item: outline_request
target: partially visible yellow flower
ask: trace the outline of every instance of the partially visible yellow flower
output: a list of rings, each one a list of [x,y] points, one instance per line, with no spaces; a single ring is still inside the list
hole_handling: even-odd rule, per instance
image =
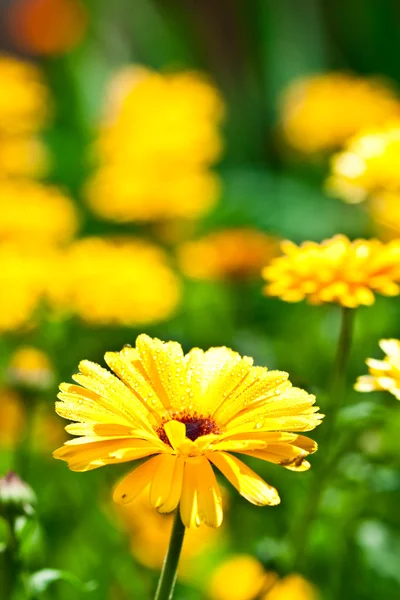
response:
[[[370,358],[365,361],[369,368],[369,375],[360,376],[355,385],[355,389],[360,392],[383,391],[387,391],[394,395],[400,401],[400,341],[396,339],[384,339],[379,341],[379,345],[386,355],[383,360],[378,360]]]
[[[319,596],[317,588],[303,577],[301,575],[293,573],[283,578],[278,580],[262,598],[261,600],[318,600]]]
[[[94,212],[106,219],[122,222],[136,221],[141,222],[146,222],[175,219],[194,219],[209,211],[214,205],[219,195],[220,186],[218,177],[209,170],[202,167],[194,169],[188,169],[172,168],[168,166],[154,164],[142,165],[137,170],[118,164],[110,164],[103,167],[92,177],[87,186],[87,194],[89,203]]]
[[[110,84],[107,117],[101,129],[96,147],[99,160],[99,168],[88,184],[88,202],[96,213],[105,218],[120,221],[156,221],[174,218],[195,218],[207,212],[217,200],[219,193],[219,181],[215,174],[210,171],[210,167],[220,156],[222,144],[218,127],[223,113],[222,101],[217,91],[208,80],[196,73],[158,73],[139,67],[131,67],[119,72]]]
[[[398,192],[386,192],[378,194],[369,200],[368,205],[368,209],[370,214],[377,225],[381,236],[385,239],[392,239],[400,237],[400,191]]]
[[[0,332],[11,331],[32,325],[34,318],[34,313],[43,298],[53,272],[53,253],[47,249],[39,252],[30,247],[22,248],[12,244],[0,244],[0,290]]]
[[[42,142],[37,137],[29,136],[2,136],[0,133],[0,175],[10,177],[40,177],[44,175],[48,169],[49,161],[48,154]]]
[[[31,346],[21,346],[14,354],[11,359],[8,369],[8,379],[15,384],[37,388],[46,388],[52,383],[54,376],[53,370],[48,356],[43,351]]]
[[[211,600],[317,600],[318,594],[316,587],[298,574],[293,573],[281,579],[275,572],[265,570],[262,564],[255,558],[250,555],[244,554],[234,556],[224,561],[214,572],[211,577],[208,593]]]
[[[305,471],[311,466],[305,458],[317,449],[316,443],[298,432],[313,430],[322,418],[314,404],[316,398],[301,389],[292,387],[286,373],[253,366],[253,360],[224,347],[205,351],[195,348],[185,355],[177,342],[166,343],[143,334],[136,339],[136,348],[126,347],[120,352],[106,352],[105,360],[116,376],[94,363],[82,361],[79,366],[81,372],[73,377],[76,384],[62,384],[56,409],[60,416],[75,422],[65,429],[76,437],[54,452],[54,457],[66,461],[73,471],[86,471],[110,464],[126,462],[152,456],[122,480],[114,491],[114,500],[121,504],[131,503],[150,484],[150,504],[161,513],[171,513],[179,504],[181,517],[186,527],[198,527],[202,523],[214,527],[220,526],[223,516],[222,497],[212,466],[217,467],[246,500],[257,505],[276,505],[280,501],[277,491],[230,452],[239,453],[277,464],[294,471]]]
[[[0,241],[8,240],[17,242],[21,245],[33,245],[40,246],[48,244],[57,244],[64,243],[70,240],[76,231],[78,223],[77,212],[71,200],[56,188],[28,180],[16,180],[6,179],[0,181]]]
[[[224,561],[213,573],[210,580],[208,592],[210,600],[256,600],[269,583],[273,584],[277,576],[267,573],[261,563],[255,558],[250,555],[244,554],[238,554]]]
[[[0,85],[1,89],[0,100],[0,133],[10,135],[34,133],[41,129],[47,120],[49,109],[48,91],[42,79],[39,69],[34,64],[10,56],[0,55]]]
[[[224,230],[210,234],[196,241],[190,241],[182,244],[178,250],[178,258],[179,264],[184,274],[195,279],[226,280],[244,279],[258,276],[263,265],[270,261],[278,252],[277,241],[264,233],[248,228],[237,228]]]
[[[400,117],[400,102],[389,86],[379,80],[367,79],[346,73],[330,72],[296,80],[288,89],[282,101],[281,112],[281,120],[283,132],[289,144],[301,152],[310,153],[333,150],[343,145],[347,140],[361,129],[380,125],[389,119]]]
[[[118,513],[122,517],[124,524],[130,535],[132,553],[140,563],[154,570],[159,570],[162,566],[169,543],[173,520],[173,514],[161,514],[154,510],[149,501],[150,489],[146,488],[134,501],[128,504],[118,506]],[[179,577],[188,580],[196,569],[199,558],[203,553],[211,551],[221,540],[221,529],[212,529],[202,525],[195,530],[189,530],[185,536],[180,562]]]
[[[0,448],[12,448],[16,446],[22,435],[25,421],[24,407],[17,393],[11,390],[5,389],[0,389]]]
[[[281,244],[283,256],[273,259],[271,263],[263,269],[262,274],[267,283],[264,289],[265,294],[279,297],[286,302],[296,302],[306,299],[311,304],[320,304],[328,302],[334,302],[346,307],[354,308],[360,305],[372,305],[375,298],[374,294],[378,293],[389,296],[394,296],[400,293],[398,282],[400,278],[400,244],[398,240],[385,244],[375,239],[369,240],[358,239],[352,242],[343,235],[338,235],[319,244],[314,242],[305,242],[299,246],[287,240]]]
[[[167,256],[161,248],[140,239],[130,238],[113,239],[91,237],[78,240],[69,247],[60,258],[59,283],[49,282],[49,298],[59,309],[76,314],[87,323],[105,325],[109,324],[132,325],[145,324],[163,320],[171,316],[180,301],[180,285],[177,277],[169,265]]]
[[[328,178],[327,185],[329,191],[350,203],[357,203],[374,196],[388,192],[400,193],[400,172],[399,168],[400,156],[400,120],[387,123],[384,127],[364,131],[350,140],[344,151],[334,156],[332,160],[331,176]]]

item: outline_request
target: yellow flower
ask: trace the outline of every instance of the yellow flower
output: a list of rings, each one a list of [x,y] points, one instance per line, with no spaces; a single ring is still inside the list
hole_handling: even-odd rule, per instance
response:
[[[10,331],[32,325],[34,318],[34,312],[43,298],[52,272],[52,254],[47,248],[45,252],[39,252],[29,247],[23,248],[10,244],[0,244],[0,289],[4,291],[0,295],[0,332]]]
[[[47,355],[37,348],[29,346],[21,346],[14,354],[11,359],[8,369],[8,376],[10,381],[17,384],[37,388],[46,388],[52,383],[54,375],[50,361]]]
[[[39,177],[44,175],[48,168],[49,159],[48,154],[43,144],[38,138],[31,136],[2,136],[0,133],[0,175],[7,177]]]
[[[255,558],[250,555],[240,554],[232,557],[224,561],[212,574],[208,591],[211,600],[255,600],[270,581],[274,583],[276,576],[270,574],[265,571],[263,565]]]
[[[327,182],[328,191],[339,196],[344,200],[350,203],[359,203],[370,196],[374,196],[387,192],[400,192],[400,175],[398,166],[400,154],[400,121],[388,123],[385,127],[364,131],[350,140],[344,151],[337,154],[332,160],[332,173]]]
[[[370,358],[366,361],[369,368],[369,375],[359,377],[355,385],[355,389],[360,392],[367,392],[380,390],[389,392],[395,396],[400,401],[400,341],[395,339],[384,339],[379,341],[379,345],[386,355],[383,360],[378,360]]]
[[[332,72],[297,80],[291,85],[283,98],[281,110],[281,119],[283,132],[290,145],[302,152],[311,153],[335,149],[342,145],[362,128],[380,125],[391,118],[400,117],[400,104],[398,99],[385,83],[372,79],[366,79],[345,73]]]
[[[211,600],[317,600],[318,595],[316,587],[299,575],[294,573],[280,579],[275,572],[265,570],[262,564],[255,558],[250,555],[243,554],[234,556],[224,561],[212,574],[208,592]]]
[[[48,93],[41,76],[38,68],[30,63],[10,56],[0,55],[0,84],[1,88],[0,101],[0,133],[11,135],[32,133],[38,131],[46,123],[49,109]]]
[[[276,505],[280,502],[278,492],[230,452],[241,453],[278,464],[295,471],[304,471],[310,467],[306,457],[317,449],[314,441],[296,432],[308,431],[316,427],[322,417],[314,406],[315,398],[299,388],[293,388],[286,373],[252,366],[253,361],[227,348],[212,348],[205,352],[195,347],[185,356],[177,342],[165,343],[141,334],[137,339],[135,348],[126,347],[120,352],[107,352],[104,358],[117,377],[93,362],[85,361],[80,362],[80,373],[74,376],[76,384],[62,384],[56,409],[60,416],[76,422],[67,426],[68,432],[79,437],[68,442],[54,453],[55,458],[66,460],[73,471],[85,471],[109,464],[125,462],[152,456],[128,475],[115,489],[114,500],[122,504],[132,502],[150,483],[150,503],[162,513],[172,512],[179,504],[182,520],[186,527],[196,527],[202,523],[215,527],[221,524],[223,515],[221,495],[211,463],[217,467],[247,500],[257,505]]]
[[[173,521],[173,516],[169,514],[161,514],[154,510],[149,501],[150,489],[146,488],[134,501],[128,504],[118,506],[118,511],[130,536],[132,553],[140,563],[154,570],[159,570],[162,566],[169,543]],[[200,554],[210,552],[221,539],[222,529],[214,529],[201,525],[198,529],[189,530],[185,536],[180,562],[179,577],[187,580],[191,580],[196,569]]]
[[[6,240],[15,241],[23,245],[39,245],[64,243],[72,237],[77,228],[77,213],[72,201],[56,188],[27,180],[7,180],[0,180],[0,241]]]
[[[219,193],[218,178],[208,169],[221,154],[221,141],[218,128],[222,115],[222,103],[218,92],[207,80],[197,73],[160,74],[142,68],[134,67],[125,69],[115,77],[110,86],[108,116],[101,130],[96,148],[100,161],[100,168],[88,184],[88,200],[94,211],[104,218],[120,221],[153,221],[181,217],[194,218],[208,211],[216,201]]]
[[[286,302],[297,302],[306,298],[310,304],[320,304],[328,302],[334,302],[346,307],[354,308],[360,305],[371,305],[375,301],[374,292],[389,296],[394,296],[400,294],[400,287],[396,282],[400,277],[400,242],[396,241],[385,244],[377,240],[367,240],[359,239],[352,242],[343,235],[338,235],[319,244],[314,242],[305,242],[299,246],[287,240],[281,244],[283,256],[276,258],[261,273],[268,283],[264,290],[265,294],[279,297]]]
[[[68,248],[60,259],[59,281],[56,286],[52,280],[49,286],[49,295],[52,303],[60,309],[74,313],[88,323],[104,325],[110,324],[131,325],[150,323],[168,318],[176,308],[180,298],[180,287],[178,279],[170,267],[165,253],[158,247],[139,239],[109,239],[90,237],[76,241]]]
[[[316,587],[300,575],[293,573],[277,581],[271,588],[262,598],[262,600],[317,600],[319,597]]]
[[[201,239],[182,244],[178,251],[178,260],[183,273],[191,278],[216,280],[221,279],[234,280],[258,276],[262,266],[277,254],[277,244],[276,240],[259,231],[243,228],[237,228],[213,233]]]

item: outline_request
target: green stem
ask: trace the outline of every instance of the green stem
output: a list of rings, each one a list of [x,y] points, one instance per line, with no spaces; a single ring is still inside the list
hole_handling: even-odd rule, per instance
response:
[[[11,517],[8,522],[9,528],[9,534],[7,546],[4,552],[3,559],[3,587],[4,597],[11,600],[16,589],[19,574],[18,547],[15,532],[15,521]]]
[[[317,514],[323,493],[337,462],[336,457],[331,456],[331,444],[336,428],[337,417],[345,397],[347,368],[350,354],[355,310],[350,308],[342,307],[341,329],[332,374],[329,397],[327,426],[325,428],[325,440],[324,455],[327,459],[321,463],[314,474],[314,479],[310,487],[305,512],[294,535],[294,542],[295,554],[293,568],[299,570],[306,560],[306,553],[311,526]]]
[[[185,533],[185,527],[180,516],[179,507],[177,507],[168,550],[164,562],[157,589],[154,600],[171,600],[173,596],[173,593],[177,576],[177,570]]]

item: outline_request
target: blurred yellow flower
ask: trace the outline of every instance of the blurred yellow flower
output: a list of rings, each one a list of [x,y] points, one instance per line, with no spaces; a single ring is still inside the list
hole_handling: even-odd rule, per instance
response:
[[[254,600],[259,597],[262,591],[270,582],[273,583],[277,577],[273,574],[270,574],[266,572],[262,564],[255,558],[250,555],[240,554],[232,557],[226,560],[212,573],[209,585],[208,593],[211,600]]]
[[[173,521],[173,514],[161,514],[155,511],[149,502],[150,489],[146,488],[134,501],[128,504],[118,506],[118,512],[122,519],[125,527],[130,535],[132,553],[140,563],[154,570],[159,570],[162,566],[169,543]],[[202,553],[210,551],[221,538],[221,529],[212,529],[202,525],[195,530],[189,530],[186,535],[184,541],[178,576],[184,579],[191,579],[192,572],[196,570],[198,558]]]
[[[378,80],[362,78],[351,74],[338,72],[327,73],[308,77],[295,81],[288,89],[282,100],[281,113],[281,124],[283,132],[289,144],[301,152],[310,153],[337,149],[362,128],[377,126],[392,118],[400,117],[400,102],[387,84]]]
[[[42,79],[39,69],[34,64],[10,56],[0,55],[0,84],[1,88],[0,101],[0,134],[12,135],[34,133],[43,127],[47,120],[49,109],[48,91]]]
[[[364,131],[352,138],[344,150],[333,157],[331,175],[328,179],[327,184],[328,191],[339,196],[344,200],[350,203],[357,203],[381,193],[390,192],[400,193],[400,173],[399,169],[400,153],[400,120],[388,123],[385,127]]]
[[[48,356],[43,351],[31,346],[21,346],[14,354],[11,359],[8,369],[8,380],[15,384],[36,388],[46,388],[52,383],[54,376],[53,370]]]
[[[276,240],[261,232],[248,228],[237,228],[224,230],[210,234],[198,240],[184,243],[178,249],[178,259],[180,267],[185,275],[191,278],[216,280],[223,279],[232,280],[249,278],[258,276],[263,265],[271,260],[278,252],[278,245]]]
[[[14,241],[20,244],[41,246],[47,244],[55,244],[67,242],[74,235],[78,224],[77,213],[72,201],[55,187],[44,185],[34,181],[5,179],[0,181],[0,241]]]
[[[97,146],[100,166],[88,185],[88,200],[94,211],[102,217],[119,221],[155,221],[179,217],[194,218],[208,211],[216,201],[219,193],[219,181],[209,168],[218,158],[221,152],[221,142],[218,126],[223,113],[222,102],[216,89],[204,78],[196,73],[161,74],[137,67],[123,69],[111,83],[108,104],[108,116],[101,130]]]
[[[395,339],[384,339],[379,341],[379,345],[386,355],[383,360],[378,360],[370,358],[365,361],[369,368],[369,375],[359,377],[355,385],[355,389],[360,392],[383,391],[387,391],[394,395],[400,401],[400,341]]]
[[[208,593],[211,600],[318,600],[317,588],[300,575],[293,573],[281,579],[275,572],[265,570],[262,564],[255,558],[250,555],[245,554],[233,556],[227,559],[217,568],[211,576]]]
[[[317,588],[312,584],[300,575],[293,573],[277,581],[264,596],[262,596],[261,600],[318,600],[319,596]]]
[[[87,323],[105,325],[109,324],[132,325],[151,323],[168,318],[176,308],[180,299],[180,285],[177,277],[168,264],[167,256],[161,248],[139,239],[131,238],[111,239],[91,237],[78,240],[69,247],[60,258],[59,281],[57,285],[51,282],[49,293],[50,301],[59,309],[76,314]]]
[[[368,203],[368,209],[370,214],[378,226],[381,235],[386,239],[391,239],[400,237],[400,189],[399,192],[383,192],[371,198]]]
[[[49,158],[46,150],[43,144],[38,138],[31,136],[2,136],[0,132],[0,173],[2,176],[15,177],[39,177],[45,174],[48,168]]]
[[[0,332],[9,331],[29,326],[33,323],[35,311],[43,298],[47,287],[51,281],[53,268],[52,262],[53,256],[49,250],[39,252],[35,249],[28,247],[22,248],[10,243],[2,243],[0,247],[0,289],[4,292],[0,293]]]
[[[18,442],[22,435],[25,419],[23,403],[21,401],[17,393],[11,390],[5,389],[0,389],[0,448],[13,448]]]
[[[310,304],[318,304],[333,302],[346,307],[354,308],[360,305],[371,305],[375,301],[374,292],[389,296],[394,296],[400,294],[400,286],[396,283],[400,277],[400,241],[393,241],[385,244],[375,239],[371,240],[358,239],[352,242],[343,235],[338,235],[319,244],[314,242],[305,242],[299,246],[289,241],[282,242],[283,256],[273,259],[271,263],[263,269],[262,274],[267,283],[264,289],[265,295],[276,296],[287,302],[297,302],[306,298]]]
[[[104,358],[117,377],[93,362],[82,361],[79,366],[81,372],[73,377],[77,384],[62,384],[56,409],[60,416],[76,422],[65,427],[68,432],[79,437],[70,441],[54,452],[54,457],[66,461],[73,471],[86,471],[109,464],[126,462],[153,455],[128,475],[114,490],[114,501],[124,505],[134,500],[150,484],[150,504],[162,513],[169,513],[179,505],[182,520],[186,527],[196,527],[203,523],[214,528],[221,524],[223,516],[221,493],[211,464],[215,465],[248,501],[257,505],[277,505],[280,500],[277,492],[230,452],[240,453],[278,464],[295,471],[303,471],[311,467],[305,458],[317,449],[315,442],[297,432],[313,430],[322,418],[314,404],[315,397],[298,388],[293,388],[286,373],[253,366],[253,360],[224,347],[212,348],[205,352],[195,347],[185,356],[179,343],[171,342],[165,343],[142,334],[136,339],[136,348],[126,347],[120,352],[107,352]]]

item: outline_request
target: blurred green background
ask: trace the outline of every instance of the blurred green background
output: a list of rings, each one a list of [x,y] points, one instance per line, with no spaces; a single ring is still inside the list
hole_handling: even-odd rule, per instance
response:
[[[295,156],[284,148],[279,133],[279,100],[285,87],[300,76],[337,69],[389,78],[396,89],[400,82],[400,5],[394,0],[331,0],[134,0],[88,0],[84,2],[86,25],[76,44],[55,52],[24,49],[7,27],[7,16],[13,1],[0,2],[2,21],[2,52],[37,62],[50,92],[54,116],[42,135],[51,157],[51,168],[43,181],[60,186],[78,206],[82,223],[78,236],[134,233],[162,244],[149,224],[110,223],[92,214],[85,201],[85,184],[94,169],[91,150],[103,112],[105,90],[115,71],[128,64],[139,64],[162,72],[194,70],[207,74],[222,96],[227,110],[222,128],[224,152],[215,169],[222,181],[221,196],[214,209],[196,221],[196,236],[228,227],[252,227],[274,236],[299,242],[310,239],[318,241],[340,232],[352,238],[380,235],[376,225],[362,207],[347,205],[323,192],[328,166],[328,157],[311,158]],[[276,508],[255,508],[228,488],[228,509],[224,524],[224,539],[196,557],[197,577],[177,584],[176,600],[207,599],[206,584],[214,568],[230,554],[247,553],[257,557],[265,567],[284,576],[295,568],[318,587],[322,599],[395,600],[400,597],[400,547],[399,406],[392,396],[377,393],[365,397],[351,390],[357,376],[366,372],[365,357],[379,355],[378,340],[385,337],[400,337],[398,300],[378,297],[374,306],[358,310],[349,374],[349,392],[340,416],[340,434],[336,443],[345,447],[330,473],[316,518],[310,526],[308,542],[297,565],[293,564],[294,549],[316,480],[313,472],[324,459],[324,424],[312,436],[321,444],[310,472],[298,475],[259,461],[255,470],[279,490],[283,502]],[[144,331],[165,340],[178,340],[185,348],[224,345],[255,358],[256,364],[289,371],[292,382],[315,394],[323,412],[339,328],[339,309],[335,306],[312,307],[305,303],[289,304],[262,296],[261,277],[244,282],[192,280],[181,275],[184,295],[175,314],[162,322],[140,326],[89,325],[72,316],[64,319],[43,311],[33,326],[5,332],[0,339],[3,396],[12,389],[23,398],[27,420],[37,408],[52,413],[58,382],[70,380],[82,358],[102,363],[104,351],[119,349]],[[70,472],[65,464],[53,460],[51,442],[45,449],[35,448],[29,420],[26,432],[17,442],[0,445],[0,475],[15,469],[37,494],[36,514],[24,536],[22,555],[26,570],[32,573],[45,567],[67,571],[82,582],[97,582],[93,591],[69,581],[56,581],[33,597],[56,600],[125,600],[151,597],[159,573],[136,562],[129,549],[129,536],[110,504],[112,487],[128,466],[104,468],[84,474]],[[15,351],[23,345],[34,346],[47,354],[54,372],[51,383],[41,390],[10,381],[9,365]],[[0,433],[6,437],[8,411],[2,411]]]

